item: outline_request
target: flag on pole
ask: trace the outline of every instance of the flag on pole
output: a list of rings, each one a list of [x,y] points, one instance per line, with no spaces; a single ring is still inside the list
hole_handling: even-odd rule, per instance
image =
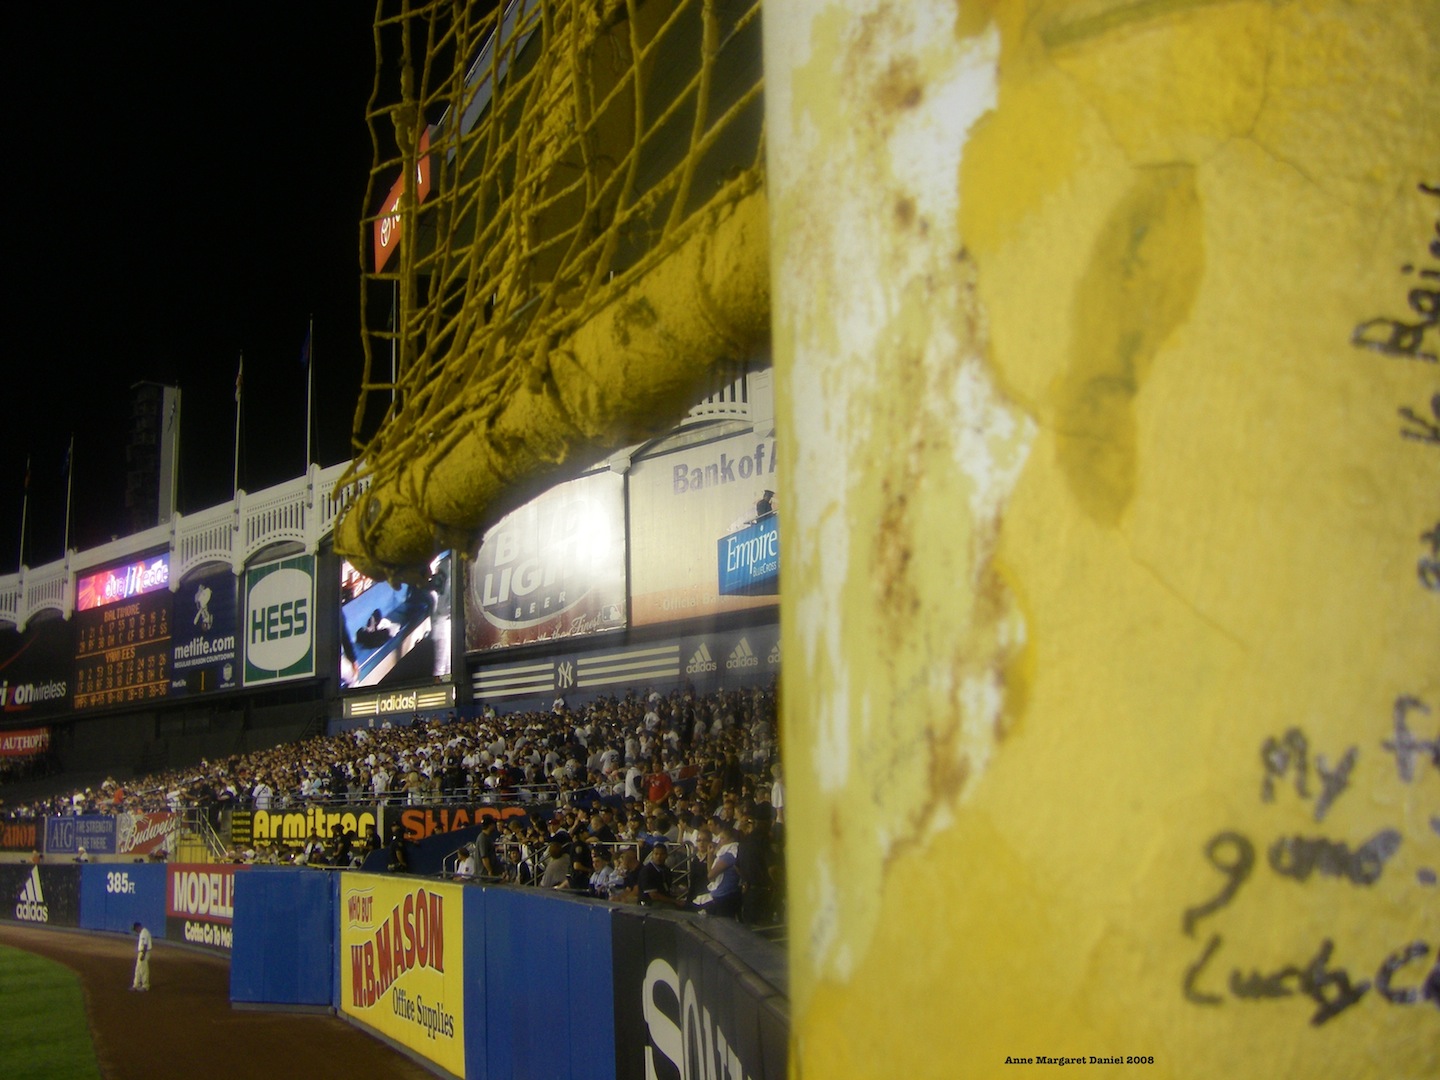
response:
[[[24,479],[24,491],[27,495],[30,488],[31,480],[31,458],[27,453],[26,467]]]
[[[300,359],[302,368],[308,370],[311,357],[311,338],[313,331],[313,322],[307,330],[307,334],[302,349]]]
[[[243,352],[240,357],[235,384],[235,400],[237,404],[241,403],[243,382]]]
[[[62,476],[68,477],[70,471],[73,452],[74,438],[72,435],[63,459],[62,466]]]

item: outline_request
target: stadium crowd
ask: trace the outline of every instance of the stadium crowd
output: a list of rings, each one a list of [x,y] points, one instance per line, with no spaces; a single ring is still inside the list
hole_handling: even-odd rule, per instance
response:
[[[689,690],[632,692],[573,708],[557,698],[549,711],[499,714],[489,705],[477,715],[359,729],[211,761],[192,767],[73,791],[7,808],[0,799],[0,816],[17,817],[201,809],[217,824],[228,809],[276,810],[317,804],[422,805],[490,803],[554,807],[553,811],[489,826],[461,857],[454,876],[566,889],[621,901],[674,904],[765,923],[779,915],[784,808],[773,688],[697,694]],[[245,848],[234,855],[242,861],[296,861],[330,865],[356,864],[383,839],[348,835],[285,850]],[[405,841],[392,829],[390,867],[405,869]]]

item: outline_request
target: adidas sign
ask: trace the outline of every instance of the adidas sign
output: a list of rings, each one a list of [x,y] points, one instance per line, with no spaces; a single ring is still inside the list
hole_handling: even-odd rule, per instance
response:
[[[759,658],[755,655],[748,642],[748,638],[742,637],[739,643],[731,653],[726,663],[727,670],[755,667],[759,666]]]
[[[38,865],[32,868],[32,873],[21,892],[15,908],[15,917],[19,920],[35,922],[48,922],[48,908],[45,903]]]
[[[767,660],[767,665],[772,667],[780,664],[781,660],[781,647],[779,642],[777,641],[770,650]]]
[[[687,674],[693,674],[717,671],[718,665],[713,659],[706,644],[702,642],[692,655],[685,669]]]

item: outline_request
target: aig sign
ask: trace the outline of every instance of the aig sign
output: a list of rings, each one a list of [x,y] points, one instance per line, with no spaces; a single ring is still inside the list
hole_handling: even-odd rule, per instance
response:
[[[308,555],[251,568],[246,573],[246,598],[244,622],[244,684],[249,685],[314,675],[315,670],[313,633],[314,559]]]

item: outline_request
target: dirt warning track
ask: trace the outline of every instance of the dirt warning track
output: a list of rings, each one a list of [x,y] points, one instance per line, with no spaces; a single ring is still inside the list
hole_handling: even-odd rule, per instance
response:
[[[129,990],[134,964],[134,939],[111,934],[67,933],[0,924],[0,943],[53,959],[79,973],[99,1067],[106,1080],[241,1080],[302,1078],[351,1080],[429,1078],[435,1075],[385,1044],[332,1015],[265,1012],[232,1009],[228,999],[229,963],[224,957],[158,942],[151,960],[151,992],[135,994]]]

